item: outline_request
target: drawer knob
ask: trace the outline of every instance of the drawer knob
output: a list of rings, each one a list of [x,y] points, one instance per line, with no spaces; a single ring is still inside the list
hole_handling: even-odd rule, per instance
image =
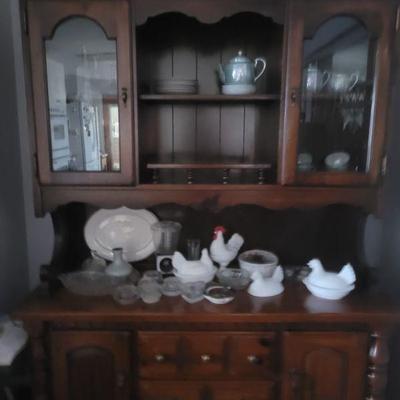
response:
[[[207,354],[203,354],[202,356],[201,354],[201,361],[205,363],[210,362],[211,358],[211,356]]]
[[[162,354],[156,354],[154,358],[155,358],[156,361],[160,363],[165,361],[165,356]]]
[[[247,359],[250,362],[248,363],[255,364],[259,364],[260,362],[260,358],[255,355],[249,355],[248,354]]]

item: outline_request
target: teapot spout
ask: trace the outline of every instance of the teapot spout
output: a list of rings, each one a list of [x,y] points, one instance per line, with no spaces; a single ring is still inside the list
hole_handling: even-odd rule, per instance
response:
[[[218,68],[217,73],[218,71],[219,78],[222,84],[225,84],[225,73],[223,68],[221,64],[218,64]]]

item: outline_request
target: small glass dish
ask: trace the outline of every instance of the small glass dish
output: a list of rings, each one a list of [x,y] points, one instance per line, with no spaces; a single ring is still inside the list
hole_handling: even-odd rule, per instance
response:
[[[202,300],[204,296],[204,291],[206,283],[201,281],[199,281],[195,282],[181,283],[180,287],[181,291],[181,295],[183,299],[189,303],[194,303],[198,302]]]
[[[157,284],[161,285],[163,282],[163,278],[162,274],[158,271],[154,270],[150,270],[144,272],[142,279],[143,280],[155,281]]]
[[[142,278],[138,285],[139,294],[144,303],[151,304],[156,303],[160,300],[161,296],[160,285],[155,281],[147,279]]]
[[[175,277],[169,277],[165,278],[162,285],[161,286],[161,291],[163,295],[171,297],[177,296],[181,294],[180,283],[179,279]]]
[[[230,287],[235,290],[242,290],[246,288],[249,284],[251,280],[249,272],[245,270],[238,268],[225,268],[218,271],[217,276],[220,283],[224,286]]]
[[[114,300],[118,303],[122,305],[127,305],[132,304],[138,300],[139,296],[138,291],[136,286],[131,284],[125,284],[127,285],[123,285],[119,286],[114,290],[112,295]]]
[[[77,271],[75,272],[67,273],[59,275],[59,278],[65,287],[74,294],[90,296],[100,296],[109,295],[119,283],[115,278],[101,272],[87,271]]]
[[[220,305],[229,303],[230,302],[234,299],[235,295],[235,291],[229,287],[227,287],[219,285],[212,285],[208,287],[207,287],[205,291],[204,296],[207,300],[215,304],[220,304]]]

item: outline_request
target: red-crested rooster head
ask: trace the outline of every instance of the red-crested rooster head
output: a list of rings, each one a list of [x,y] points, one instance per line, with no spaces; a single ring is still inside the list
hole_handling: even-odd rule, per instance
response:
[[[217,234],[218,232],[222,232],[223,234],[226,233],[226,228],[222,226],[216,226],[213,231],[214,235],[213,239],[215,240],[217,238]]]

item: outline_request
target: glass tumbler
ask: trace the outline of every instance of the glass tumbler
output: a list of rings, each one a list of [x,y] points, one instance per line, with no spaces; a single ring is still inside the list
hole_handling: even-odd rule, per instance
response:
[[[187,247],[187,259],[190,260],[199,260],[200,258],[200,239],[196,239],[192,238],[191,239],[187,239],[186,243]]]
[[[141,298],[145,303],[150,304],[156,303],[160,300],[162,293],[161,295],[160,287],[155,281],[149,280],[141,280],[138,285],[139,293]]]

